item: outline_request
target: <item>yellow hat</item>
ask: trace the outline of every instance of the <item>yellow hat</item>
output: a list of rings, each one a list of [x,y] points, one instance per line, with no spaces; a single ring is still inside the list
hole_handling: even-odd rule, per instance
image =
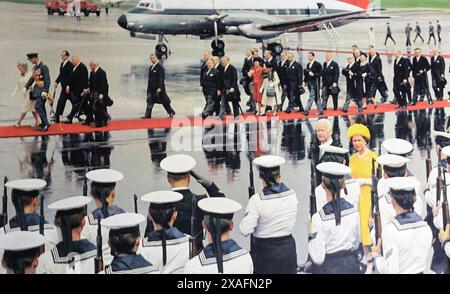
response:
[[[371,137],[369,129],[364,125],[360,124],[354,124],[348,129],[347,136],[350,141],[354,135],[360,135],[362,136],[368,140],[370,140]]]

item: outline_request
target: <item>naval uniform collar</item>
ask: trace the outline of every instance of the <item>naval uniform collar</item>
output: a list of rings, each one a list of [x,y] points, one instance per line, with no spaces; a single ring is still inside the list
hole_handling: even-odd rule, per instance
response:
[[[95,224],[97,223],[96,220],[100,219],[98,218],[103,218],[103,214],[102,209],[101,207],[94,209],[89,217],[89,220],[91,224]],[[118,214],[125,213],[125,210],[115,205],[110,205],[109,207],[108,205],[108,210],[109,216],[112,216]]]
[[[188,187],[176,187],[171,189],[173,190],[171,191],[177,191],[175,192],[189,190],[191,189]]]
[[[273,184],[272,184],[263,188],[263,192],[264,196],[278,194],[286,192],[291,190],[283,183],[275,183]]]
[[[57,244],[52,250],[52,254],[55,262],[70,262],[67,255],[75,253],[80,255],[81,260],[87,259],[96,256],[96,246],[92,243],[86,239],[80,239],[82,240],[72,241],[72,252],[67,252],[64,247],[62,241]]]
[[[165,230],[166,239],[168,240],[184,238],[186,235],[178,230],[177,228],[173,227]],[[160,230],[158,231],[152,231],[148,236],[146,239],[148,240],[146,241],[161,241],[162,239],[162,231]]]
[[[340,204],[340,208],[341,212],[346,210],[354,208],[354,206],[348,202],[348,201],[341,197],[340,199],[339,197]],[[334,213],[334,209],[331,201],[329,202],[327,202],[323,207],[323,211],[325,215],[335,214]]]
[[[408,211],[395,216],[392,222],[399,231],[403,230],[419,228],[425,226],[429,225],[425,222],[423,220],[416,212],[412,211]]]
[[[223,255],[224,256],[240,250],[242,249],[233,239],[229,239],[221,242]],[[214,250],[213,247],[212,243],[210,243],[204,248],[203,252],[205,257],[208,258],[215,258]]]

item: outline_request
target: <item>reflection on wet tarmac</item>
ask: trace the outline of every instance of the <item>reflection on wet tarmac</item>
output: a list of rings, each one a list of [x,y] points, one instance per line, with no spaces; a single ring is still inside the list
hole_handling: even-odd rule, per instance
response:
[[[129,210],[133,208],[132,194],[140,195],[152,190],[162,190],[168,188],[164,172],[159,169],[159,162],[169,154],[174,153],[172,138],[177,129],[155,129],[146,131],[108,132],[99,132],[88,134],[73,134],[61,136],[6,139],[0,147],[0,159],[9,166],[4,171],[10,179],[33,177],[44,179],[49,183],[44,195],[48,201],[81,194],[85,169],[111,168],[118,169],[124,173],[125,179],[118,187],[118,205]],[[310,172],[310,161],[312,149],[311,139],[314,134],[316,120],[295,120],[293,121],[275,121],[254,125],[232,124],[215,128],[205,127],[200,132],[201,151],[184,152],[193,156],[198,162],[196,169],[203,175],[211,178],[223,189],[227,196],[246,205],[248,197],[247,187],[248,183],[249,157],[255,157],[265,154],[278,154],[286,158],[287,163],[283,168],[284,181],[298,193],[300,204],[298,226],[295,236],[299,245],[299,263],[307,257],[302,250],[306,245],[306,226],[308,203]],[[354,123],[362,123],[368,126],[373,136],[368,146],[378,154],[383,140],[394,136],[408,140],[416,147],[410,157],[409,169],[424,183],[424,162],[427,148],[433,148],[434,143],[431,137],[431,129],[442,130],[446,116],[444,109],[429,109],[416,111],[329,118],[333,124],[333,138],[350,147],[346,135],[347,127]],[[139,211],[144,212],[147,208],[143,203],[139,203]],[[235,233],[237,239],[246,244],[245,238]],[[193,182],[193,190],[200,192],[201,188]],[[435,152],[431,152],[434,162],[436,157]],[[237,222],[243,214],[237,214]],[[14,211],[12,205],[8,211]]]

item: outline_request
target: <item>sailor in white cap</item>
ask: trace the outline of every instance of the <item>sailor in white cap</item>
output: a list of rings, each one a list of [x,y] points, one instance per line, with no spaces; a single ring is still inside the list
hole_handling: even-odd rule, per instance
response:
[[[319,147],[323,155],[322,156],[321,162],[333,162],[340,163],[346,165],[348,164],[349,160],[348,154],[349,150],[344,148],[338,147],[331,145],[322,145]],[[345,182],[345,186],[341,192],[341,197],[347,200],[351,204],[356,207],[358,207],[359,200],[360,194],[360,186],[357,180],[352,178],[349,174],[344,177]],[[322,185],[319,185],[315,188],[316,206],[319,210],[328,202],[325,191]],[[317,178],[317,182],[321,183],[322,179]]]
[[[436,204],[434,209],[433,212],[434,215],[433,222],[434,225],[437,230],[443,230],[445,229],[447,224],[443,224],[443,217],[442,204],[444,200],[444,192],[446,192],[447,197],[450,197],[450,173],[446,172],[444,173],[446,174],[442,173],[443,184],[441,188],[442,188],[441,197],[440,201]],[[446,156],[448,162],[450,162],[450,146],[447,146],[442,149],[442,154]],[[450,213],[450,205],[448,208]],[[448,186],[444,187],[444,184]],[[445,174],[445,178],[444,180],[444,176]],[[446,191],[443,190],[446,189]]]
[[[448,170],[447,156],[442,153],[443,148],[450,145],[450,133],[437,131],[432,131],[431,135],[432,134],[435,138],[435,147],[438,157],[438,161],[430,172],[429,176],[427,180],[429,187],[432,187],[436,183],[436,179],[438,176],[438,165],[441,169],[444,168],[447,172]],[[433,208],[435,204],[435,201],[429,204]]]
[[[40,256],[39,270],[37,272],[51,274],[64,274],[68,273],[85,274],[93,274],[95,270],[94,265],[94,259],[97,253],[96,246],[88,240],[81,237],[81,233],[86,223],[87,205],[91,202],[91,198],[84,196],[75,196],[59,200],[49,205],[48,209],[56,211],[54,223],[59,229],[63,240],[57,244],[52,250],[46,252]]]
[[[190,245],[190,236],[183,233],[173,226],[177,218],[176,204],[183,200],[183,195],[177,192],[171,191],[155,191],[142,196],[141,200],[150,203],[148,214],[148,218],[153,224],[154,230],[147,236],[143,238],[139,251],[143,256],[153,264],[158,267],[161,274],[183,274],[185,265],[189,259]]]
[[[205,215],[202,223],[204,228],[207,232],[207,241],[209,244],[196,256],[188,261],[185,267],[185,274],[216,274],[220,273],[227,274],[253,274],[253,266],[252,259],[249,253],[238,245],[230,236],[231,232],[234,228],[233,215],[243,207],[239,203],[233,200],[225,198],[208,198],[200,200],[199,206]]]
[[[406,156],[412,152],[413,150],[413,145],[409,142],[403,139],[395,138],[391,138],[383,141],[382,146],[389,154],[393,154],[401,156]]]
[[[408,178],[415,179],[418,184],[415,189],[416,190],[413,208],[415,212],[423,219],[425,219],[427,213],[426,209],[426,205],[423,198],[423,194],[421,185],[417,178],[413,176],[408,176],[407,168],[407,164],[410,160],[407,158],[402,156],[391,154],[385,154],[379,156],[377,160],[379,165],[382,167],[383,178],[379,179],[377,187],[378,197],[378,201],[382,226],[386,226],[396,215],[395,211],[391,203],[390,188],[388,185],[388,179],[396,177],[410,179]]]
[[[59,239],[57,231],[55,227],[47,222],[44,216],[37,213],[38,208],[41,204],[39,197],[41,190],[44,189],[47,184],[44,180],[36,179],[21,179],[19,180],[13,180],[6,183],[5,186],[11,189],[11,200],[16,211],[16,215],[10,219],[8,223],[0,230],[0,235],[19,230],[24,231],[40,232],[43,228],[43,233],[45,237],[46,249],[48,250],[55,246]]]
[[[142,256],[138,251],[141,242],[139,225],[145,221],[145,216],[134,213],[121,213],[101,220],[101,225],[107,228],[109,232],[109,237],[108,242],[111,249],[111,255],[114,256],[112,263],[106,266],[104,271],[100,272],[106,274],[159,274],[158,268]]]
[[[357,206],[354,206],[345,199],[340,197],[341,192],[345,184],[344,177],[350,174],[351,169],[345,165],[333,162],[324,162],[316,166],[323,174],[322,185],[326,192],[328,202],[316,213],[312,216],[311,225],[309,229],[308,244],[310,256],[314,264],[312,273],[329,274],[357,274],[361,273],[358,255],[358,249],[361,243],[360,236],[360,218]]]
[[[4,253],[1,262],[6,271],[7,274],[35,274],[39,262],[38,258],[43,250],[45,240],[43,236],[36,232],[24,231],[16,231],[0,236],[0,249],[4,250]]]
[[[250,198],[245,212],[245,215],[240,224],[240,230],[244,236],[252,235],[252,239],[250,252],[253,260],[255,274],[295,274],[297,271],[297,263],[296,244],[292,234],[296,220],[298,201],[295,191],[288,188],[281,180],[280,166],[284,164],[285,160],[281,157],[272,155],[265,155],[252,160],[259,170],[259,176],[262,182],[263,190]]]
[[[121,213],[125,213],[125,210],[115,205],[114,202],[117,196],[116,191],[116,184],[125,178],[121,172],[111,169],[98,169],[86,173],[86,178],[91,181],[90,188],[90,195],[93,197],[96,207],[92,212],[87,215],[87,222],[82,232],[82,238],[86,238],[92,243],[96,244],[98,225],[98,219],[101,219]],[[103,250],[106,254],[104,259],[106,264],[110,262],[112,257],[108,255],[109,250],[106,238],[103,238]],[[106,228],[102,226],[102,235],[107,236],[108,232]]]
[[[388,184],[392,201],[392,205],[396,213],[395,218],[386,226],[382,228],[382,239],[377,241],[377,245],[372,247],[372,255],[375,260],[376,269],[383,274],[419,274],[425,271],[428,257],[431,252],[432,244],[432,233],[430,228],[427,224],[413,209],[415,194],[415,190],[418,184],[418,180],[413,178],[396,178],[388,179]]]
[[[194,256],[203,248],[202,238],[203,240],[203,232],[201,222],[203,215],[202,211],[198,209],[197,203],[208,195],[197,195],[191,192],[190,187],[191,175],[206,189],[207,193],[210,197],[223,197],[224,195],[214,183],[203,178],[194,173],[193,170],[196,165],[195,159],[188,155],[182,154],[175,154],[167,157],[160,162],[160,167],[167,172],[167,179],[173,191],[175,191],[183,195],[183,199],[175,205],[177,212],[177,218],[173,226],[185,234],[188,234],[196,238]],[[145,236],[148,236],[153,229],[152,223],[148,221]],[[193,225],[190,224],[192,220]]]

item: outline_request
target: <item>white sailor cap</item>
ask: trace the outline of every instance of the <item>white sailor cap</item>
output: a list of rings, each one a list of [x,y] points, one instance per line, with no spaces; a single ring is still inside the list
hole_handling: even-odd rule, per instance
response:
[[[340,154],[345,154],[349,153],[349,150],[344,148],[339,147],[331,145],[320,145],[319,147],[321,151],[325,153]]]
[[[184,196],[180,193],[173,191],[155,191],[146,194],[141,197],[141,200],[145,202],[149,202],[150,204],[150,208],[159,209],[164,209],[169,208],[174,206],[174,204],[182,200]]]
[[[410,161],[408,158],[401,156],[393,154],[383,154],[385,155],[380,155],[377,159],[378,164],[380,164],[384,168],[388,167],[393,168],[400,168],[404,166]]]
[[[387,185],[391,190],[400,191],[413,191],[421,185],[420,181],[415,177],[396,177],[392,178],[388,178],[386,181]]]
[[[133,213],[120,213],[122,214],[117,214],[101,220],[101,225],[111,230],[119,230],[123,229],[134,228],[138,226],[145,221],[146,217],[144,215]]]
[[[242,209],[242,205],[233,200],[227,198],[221,197],[215,197],[213,198],[206,198],[199,201],[198,204],[199,208],[204,211],[206,215],[209,215],[213,217],[227,219],[232,219],[234,213]]]
[[[351,169],[347,166],[343,164],[335,162],[324,162],[317,165],[316,168],[318,170],[322,173],[323,176],[330,178],[341,178],[351,173]]]
[[[161,169],[162,169],[169,173],[176,174],[185,174],[190,172],[196,166],[196,162],[194,158],[188,155],[184,154],[174,154],[176,155],[171,155],[163,159],[160,164]]]
[[[388,152],[388,153],[398,155],[406,155],[412,152],[413,150],[413,145],[409,142],[405,140],[397,138],[391,138],[386,140],[382,143],[383,148]]]
[[[74,197],[70,197],[56,201],[49,205],[48,207],[50,210],[63,211],[69,211],[75,209],[79,209],[83,208],[91,202],[91,198],[90,197],[82,196],[72,196]]]
[[[0,249],[8,251],[23,251],[39,247],[43,245],[45,241],[44,237],[37,232],[25,231],[14,231],[0,236]]]
[[[450,157],[450,146],[445,146],[447,147],[442,148],[441,152],[447,157]]]
[[[12,189],[17,190],[28,192],[39,190],[41,190],[47,185],[46,181],[39,179],[18,179],[20,180],[16,180],[8,181],[5,185],[5,186]]]
[[[86,174],[86,178],[92,181],[93,184],[104,185],[111,186],[109,185],[114,185],[118,182],[122,180],[123,180],[124,177],[122,173],[118,171],[111,169],[98,169],[96,170],[90,171]]]
[[[258,157],[253,160],[254,164],[263,169],[274,169],[278,168],[285,163],[285,159],[279,156],[273,155],[264,155],[259,157]]]

